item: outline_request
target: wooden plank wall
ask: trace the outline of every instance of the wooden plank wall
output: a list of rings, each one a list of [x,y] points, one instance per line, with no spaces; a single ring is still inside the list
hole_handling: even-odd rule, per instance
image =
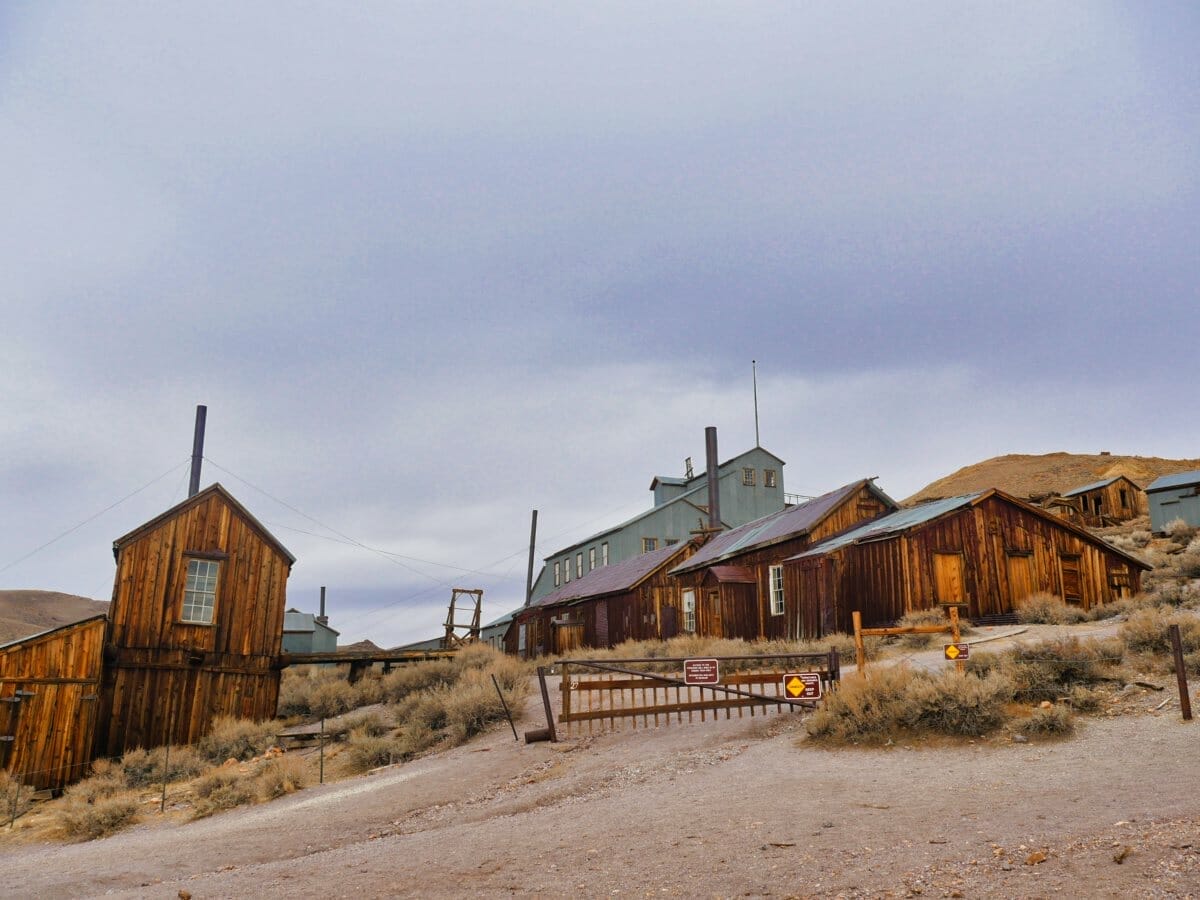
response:
[[[281,650],[289,560],[216,491],[121,546],[110,614],[112,623],[110,639],[115,657],[105,673],[97,747],[100,754],[115,755],[133,747],[194,740],[205,733],[216,716],[233,715],[262,719],[274,716],[280,675],[276,666]],[[189,552],[221,561],[213,625],[183,624],[180,620]],[[167,707],[170,700],[175,708],[174,727]]]
[[[91,759],[93,731],[96,719],[106,621],[102,618],[94,618],[0,649],[0,720],[14,739],[0,748],[5,769],[27,784],[40,788],[60,788],[84,775]],[[31,693],[17,704],[7,703],[20,692]]]

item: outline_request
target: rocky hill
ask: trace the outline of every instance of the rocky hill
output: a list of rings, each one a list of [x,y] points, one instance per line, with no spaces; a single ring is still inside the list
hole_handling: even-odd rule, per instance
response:
[[[107,611],[108,601],[101,601],[64,593],[35,590],[0,590],[0,644],[86,618]]]
[[[905,507],[936,499],[955,496],[995,487],[1020,498],[1043,497],[1055,492],[1061,493],[1102,479],[1124,475],[1143,488],[1160,475],[1200,469],[1200,459],[1170,459],[1102,453],[1089,455],[1059,452],[1039,455],[1011,454],[992,458],[963,468],[928,485],[902,502]]]

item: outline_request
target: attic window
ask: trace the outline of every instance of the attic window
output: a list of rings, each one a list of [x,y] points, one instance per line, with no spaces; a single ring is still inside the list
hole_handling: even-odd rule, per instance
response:
[[[756,482],[756,470],[752,467],[743,467],[743,485],[748,486],[754,486]]]
[[[642,537],[642,552],[644,553],[653,551],[657,549],[657,538],[651,537]]]
[[[777,488],[777,472],[773,469],[764,469],[764,487],[769,488]]]
[[[196,624],[212,624],[214,614],[216,590],[220,563],[213,560],[189,559],[188,563],[181,618],[182,622]]]

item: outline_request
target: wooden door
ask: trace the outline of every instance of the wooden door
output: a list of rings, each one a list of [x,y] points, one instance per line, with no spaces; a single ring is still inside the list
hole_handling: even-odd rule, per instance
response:
[[[596,646],[599,648],[607,648],[611,646],[609,633],[608,600],[602,600],[597,602],[595,609],[595,618]]]
[[[1060,556],[1061,587],[1063,599],[1068,602],[1081,603],[1082,599],[1079,556]]]
[[[1006,559],[1010,599],[1014,607],[1027,597],[1036,592],[1032,555],[1021,554],[1017,555],[1009,554]]]
[[[583,637],[584,627],[583,622],[578,623],[560,624],[555,627],[555,652],[560,654],[583,647]]]
[[[963,558],[961,553],[934,553],[933,557],[934,567],[935,597],[938,604],[964,603],[967,601],[963,573]]]
[[[706,617],[707,621],[706,636],[713,637],[724,637],[720,591],[715,589],[708,591],[706,599]]]
[[[660,633],[661,639],[666,640],[675,637],[678,633],[677,612],[674,606],[664,605],[661,609]]]

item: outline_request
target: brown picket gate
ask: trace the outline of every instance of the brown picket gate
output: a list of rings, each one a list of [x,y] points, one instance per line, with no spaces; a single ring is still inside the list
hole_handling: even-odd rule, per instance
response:
[[[800,672],[819,672],[823,691],[834,690],[841,677],[837,651],[832,649],[828,653],[757,656],[716,657],[720,678],[715,684],[689,684],[684,676],[685,658],[560,660],[554,664],[561,675],[559,723],[575,734],[598,730],[619,730],[627,723],[634,728],[713,721],[791,711],[815,706],[815,701],[789,699],[785,692],[783,676]]]

